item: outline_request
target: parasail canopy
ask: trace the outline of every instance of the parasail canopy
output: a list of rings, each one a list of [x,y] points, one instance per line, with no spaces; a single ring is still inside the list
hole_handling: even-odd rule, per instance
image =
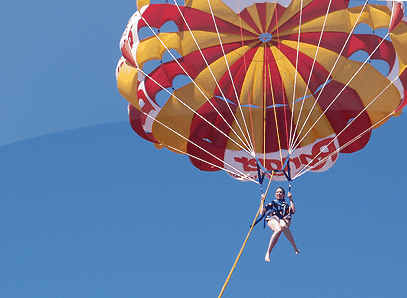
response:
[[[363,149],[370,139],[372,130],[382,125],[392,117],[399,115],[406,104],[404,96],[407,85],[407,22],[402,1],[377,1],[377,5],[366,1],[332,0],[271,0],[267,2],[248,0],[187,0],[183,3],[175,2],[150,4],[149,0],[137,0],[138,11],[132,16],[120,41],[122,56],[116,70],[119,92],[129,103],[130,124],[136,133],[159,148],[165,147],[175,152],[188,155],[193,165],[204,171],[224,170],[236,179],[253,181],[258,178],[257,162],[268,171],[281,169],[288,158],[293,179],[308,171],[325,171],[337,161],[339,153],[351,153]],[[285,180],[283,173],[275,173],[273,180]]]

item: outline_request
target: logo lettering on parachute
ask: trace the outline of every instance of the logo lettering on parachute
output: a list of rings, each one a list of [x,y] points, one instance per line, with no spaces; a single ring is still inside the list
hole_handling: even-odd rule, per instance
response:
[[[293,153],[290,157],[290,168],[292,176],[300,172],[301,168],[308,168],[312,171],[324,171],[331,167],[336,161],[338,157],[338,153],[334,153],[337,147],[333,137],[329,137],[303,148],[297,149],[300,153],[298,154]],[[255,175],[249,175],[256,180],[257,177],[257,169],[256,160],[253,158],[248,158],[244,156],[240,157],[235,156],[234,159],[235,163],[241,165],[237,167],[240,168],[246,173],[251,172]],[[264,167],[268,170],[281,170],[282,164],[281,160],[279,157],[279,152],[271,153],[277,158],[270,158],[270,154],[266,154],[266,157]],[[280,172],[274,174],[274,176],[284,176],[284,174]],[[263,158],[259,158],[260,162],[263,162]],[[284,156],[283,158],[283,164],[284,162]]]

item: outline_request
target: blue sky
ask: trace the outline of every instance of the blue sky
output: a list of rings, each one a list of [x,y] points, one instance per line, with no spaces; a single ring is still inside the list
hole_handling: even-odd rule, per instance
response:
[[[186,157],[157,149],[134,134],[127,121],[127,104],[117,91],[114,71],[120,55],[118,43],[129,18],[136,9],[135,1],[37,1],[16,1],[7,3],[0,13],[1,54],[0,147],[0,297],[217,297],[239,251],[260,203],[260,190],[256,184],[238,182],[222,172],[206,173],[195,169]],[[404,113],[374,131],[370,142],[364,150],[350,155],[342,154],[333,168],[323,173],[309,173],[293,181],[292,190],[297,209],[291,229],[301,253],[296,255],[285,237],[281,237],[271,257],[271,263],[265,263],[264,256],[271,232],[259,225],[255,227],[223,297],[291,296],[296,297],[402,297],[407,291],[407,258],[405,252],[407,226],[404,219],[407,209],[405,175],[407,164],[405,156],[407,119]],[[288,184],[272,182],[272,188]]]

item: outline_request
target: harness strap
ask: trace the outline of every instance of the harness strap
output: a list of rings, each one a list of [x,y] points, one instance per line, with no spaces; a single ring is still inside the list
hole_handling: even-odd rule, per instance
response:
[[[259,183],[261,186],[263,182],[265,177],[265,174],[272,174],[280,172],[282,172],[286,178],[288,182],[292,181],[291,176],[291,172],[290,165],[289,160],[290,162],[290,155],[288,155],[285,160],[284,164],[280,170],[269,170],[271,171],[266,170],[257,157],[255,157],[258,175]],[[284,169],[287,168],[287,170]]]

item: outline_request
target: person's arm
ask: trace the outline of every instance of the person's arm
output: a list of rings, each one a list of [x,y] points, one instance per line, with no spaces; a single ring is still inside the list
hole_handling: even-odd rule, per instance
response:
[[[289,193],[287,194],[289,198],[290,202],[290,210],[291,212],[289,213],[294,214],[296,210],[295,211],[295,206],[293,201],[291,192],[287,192]]]
[[[270,204],[266,204],[268,205],[263,205],[261,206],[260,215],[263,215],[267,212],[268,208],[266,207]]]
[[[266,211],[264,202],[265,196],[265,194],[262,194],[262,202],[260,210],[260,215],[264,215]]]

